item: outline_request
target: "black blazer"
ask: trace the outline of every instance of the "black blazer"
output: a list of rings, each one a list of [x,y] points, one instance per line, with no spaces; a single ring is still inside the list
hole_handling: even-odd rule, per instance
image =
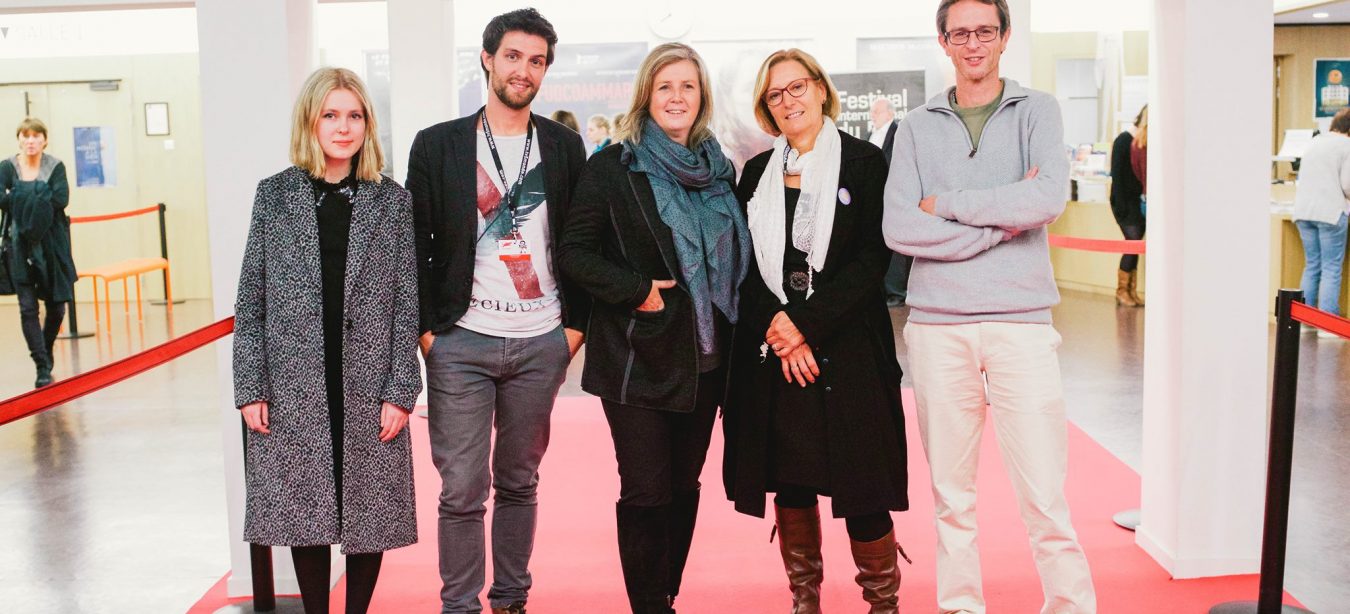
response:
[[[680,269],[670,228],[661,220],[651,185],[644,173],[631,172],[620,160],[623,146],[616,143],[593,155],[583,170],[558,252],[558,263],[564,275],[595,297],[587,331],[587,350],[581,385],[587,392],[614,402],[657,410],[693,412],[699,373],[696,319],[691,299],[679,274]],[[677,287],[662,291],[665,309],[651,314],[634,310],[647,299],[653,279],[677,281]]]
[[[411,148],[406,186],[413,198],[415,220],[421,323],[420,332],[445,333],[467,312],[472,289],[476,254],[477,206],[477,143],[476,130],[479,114],[475,114],[429,127],[417,133]],[[582,330],[589,311],[590,297],[557,274],[557,247],[579,174],[586,158],[583,143],[579,135],[558,123],[536,114],[533,118],[546,182],[548,220],[551,237],[550,253],[555,264],[553,274],[558,283],[565,327]]]
[[[1140,201],[1144,188],[1132,169],[1130,152],[1134,137],[1128,130],[1117,136],[1113,144],[1111,155],[1111,183],[1109,199],[1114,217],[1120,226],[1143,226],[1145,221],[1140,205]]]
[[[888,166],[892,158],[892,151],[894,147],[894,142],[899,122],[896,120],[892,120],[889,125],[881,149]]]

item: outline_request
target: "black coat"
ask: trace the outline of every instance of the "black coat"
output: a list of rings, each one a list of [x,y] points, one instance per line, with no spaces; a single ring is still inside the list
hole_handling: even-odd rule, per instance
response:
[[[728,496],[740,512],[763,517],[770,470],[770,428],[775,390],[785,385],[780,360],[771,353],[763,360],[759,350],[773,315],[784,310],[809,343],[822,373],[813,384],[825,390],[828,456],[832,510],[837,518],[908,508],[905,428],[900,398],[900,368],[896,358],[893,328],[881,284],[891,256],[882,236],[883,190],[889,168],[879,147],[842,133],[842,158],[839,186],[851,193],[851,205],[837,201],[835,219],[824,269],[814,276],[814,293],[803,303],[786,309],[768,289],[754,262],[741,289],[741,312],[730,362],[730,390],[724,410],[724,482]],[[749,202],[772,154],[772,149],[747,161],[736,193],[743,205]]]
[[[645,174],[631,171],[619,160],[624,146],[617,143],[592,156],[584,168],[557,255],[563,274],[594,297],[588,328],[586,356],[582,379],[583,390],[607,400],[650,409],[685,412],[694,410],[699,372],[696,318],[692,301],[679,274],[680,269],[670,228],[661,220],[651,185]],[[647,299],[653,280],[677,280],[677,287],[662,291],[665,309],[652,314],[634,310]]]
[[[421,332],[445,333],[467,312],[473,286],[478,224],[477,197],[477,129],[479,114],[475,114],[429,127],[417,133],[410,151],[407,186],[414,203],[421,321]],[[545,117],[532,115],[545,176],[548,219],[555,278],[558,282],[564,327],[582,330],[589,311],[589,297],[577,287],[557,275],[557,244],[580,171],[586,159],[583,142],[577,133]]]
[[[0,160],[0,208],[11,227],[11,257],[10,268],[13,283],[36,286],[38,297],[49,302],[73,302],[77,273],[72,254],[69,218],[66,213],[70,195],[64,163],[49,155],[43,154],[38,180],[30,182],[21,182],[15,158]]]
[[[1122,132],[1114,141],[1111,154],[1111,176],[1110,201],[1112,212],[1118,224],[1122,226],[1143,226],[1145,221],[1140,202],[1143,191],[1143,186],[1132,169],[1130,151],[1134,137],[1128,132]]]

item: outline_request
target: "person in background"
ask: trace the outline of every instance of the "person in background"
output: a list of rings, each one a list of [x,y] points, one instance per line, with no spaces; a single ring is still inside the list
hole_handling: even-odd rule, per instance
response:
[[[891,100],[884,98],[877,98],[870,107],[870,118],[873,129],[868,138],[869,142],[881,149],[888,165],[892,157],[894,138],[898,124],[895,120],[895,112]],[[884,281],[887,307],[904,306],[909,274],[913,260],[911,256],[893,252]]]
[[[580,127],[574,114],[568,111],[562,110],[557,110],[552,113],[550,118],[554,121],[559,123],[577,133],[580,133]]]
[[[321,68],[308,77],[294,106],[290,156],[293,166],[259,182],[238,286],[233,347],[234,397],[247,427],[245,541],[272,546],[290,546],[306,614],[329,612],[330,545],[339,543],[346,560],[348,614],[367,612],[385,552],[417,542],[410,437],[405,427],[422,385],[417,355],[417,284],[411,196],[379,171],[384,162],[369,93],[356,75],[347,69]]]
[[[35,387],[44,387],[52,382],[54,342],[60,330],[66,309],[73,301],[76,268],[73,262],[67,209],[70,193],[64,162],[43,152],[48,145],[48,130],[41,120],[32,117],[22,120],[16,131],[19,153],[13,157],[0,160],[0,225],[1,241],[8,244],[8,249],[0,252],[9,254],[8,269],[18,302],[22,332],[36,370]],[[45,308],[45,318],[39,319],[39,299]]]
[[[1068,466],[1068,429],[1058,351],[1062,339],[1052,324],[1052,307],[1060,301],[1050,261],[1046,227],[1064,212],[1069,192],[1069,164],[1065,151],[1062,114],[1056,98],[999,76],[999,63],[1013,33],[1007,0],[940,0],[936,15],[938,42],[955,66],[956,82],[907,115],[897,133],[891,170],[886,183],[883,232],[891,248],[915,256],[908,299],[911,310],[904,332],[920,430],[932,480],[937,538],[937,610],[944,612],[978,614],[985,613],[976,517],[976,483],[981,435],[990,419],[1011,480],[1044,594],[1042,613],[1093,614],[1097,610],[1095,589],[1086,556],[1073,527],[1064,489]]]
[[[591,298],[557,273],[557,247],[585,157],[581,135],[530,110],[554,58],[558,37],[552,24],[534,9],[521,9],[495,16],[483,30],[480,64],[489,87],[486,106],[464,117],[430,126],[416,134],[409,157],[408,187],[415,204],[421,309],[421,345],[427,368],[431,454],[441,478],[437,523],[443,614],[479,613],[487,566],[484,529],[487,497],[494,496],[491,529],[492,582],[486,596],[494,614],[524,614],[533,581],[530,566],[538,517],[539,468],[549,444],[552,411],[571,359],[581,347]]]
[[[1301,284],[1305,303],[1332,314],[1340,315],[1341,278],[1347,238],[1347,213],[1350,203],[1350,107],[1339,111],[1332,119],[1329,131],[1314,137],[1303,155],[1298,177],[1293,216],[1304,247],[1305,263]],[[1319,331],[1319,337],[1336,338],[1334,333]]]
[[[620,559],[630,607],[635,614],[671,614],[690,552],[700,497],[699,480],[726,385],[726,358],[738,313],[739,289],[750,263],[749,234],[734,192],[735,171],[709,127],[714,105],[705,63],[692,48],[674,42],[655,47],[639,66],[629,111],[616,133],[623,146],[604,149],[586,163],[558,256],[563,273],[595,297],[582,388],[600,397],[614,443],[621,483],[616,515]]]
[[[1138,240],[1144,238],[1146,223],[1143,206],[1144,190],[1143,175],[1135,172],[1135,158],[1140,160],[1140,170],[1146,170],[1147,106],[1141,109],[1134,122],[1134,132],[1126,130],[1116,137],[1111,150],[1111,173],[1110,202],[1113,215],[1125,239]],[[1142,307],[1143,303],[1137,293],[1137,268],[1140,257],[1136,254],[1125,254],[1120,258],[1116,294],[1117,305],[1127,307]],[[1144,139],[1144,145],[1138,148],[1133,145]]]
[[[813,56],[796,48],[774,52],[762,64],[754,87],[755,115],[763,131],[776,137],[772,148],[747,161],[736,194],[746,208],[754,253],[751,271],[741,290],[741,315],[731,362],[730,390],[723,420],[725,433],[724,476],[727,494],[741,513],[764,517],[766,493],[771,491],[780,552],[793,596],[793,612],[818,614],[823,569],[819,496],[830,496],[833,516],[844,519],[859,586],[872,614],[897,613],[900,576],[891,511],[908,510],[905,429],[900,397],[901,370],[896,359],[894,335],[881,284],[891,254],[880,232],[887,163],[880,149],[837,129],[840,98],[830,79]]]
[[[598,114],[588,118],[586,137],[588,141],[596,144],[590,155],[598,153],[603,149],[611,144],[611,136],[610,138],[611,127],[608,119],[604,115]]]

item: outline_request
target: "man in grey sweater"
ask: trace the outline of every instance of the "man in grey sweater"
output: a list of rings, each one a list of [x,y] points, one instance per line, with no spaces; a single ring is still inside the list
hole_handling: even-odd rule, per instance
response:
[[[1051,325],[1051,307],[1060,301],[1049,259],[1045,226],[1061,215],[1067,199],[1068,167],[1060,109],[1053,97],[999,77],[998,64],[1011,32],[1006,0],[941,0],[937,16],[939,41],[956,68],[957,84],[910,113],[898,129],[885,196],[884,234],[891,249],[914,257],[907,300],[912,309],[904,333],[917,403],[921,438],[930,465],[937,518],[938,611],[979,614],[985,611],[976,538],[975,487],[979,447],[989,404],[999,445],[1026,525],[1045,597],[1042,613],[1095,613],[1096,598],[1087,561],[1071,523],[1063,491],[1067,462],[1067,428],[1057,354],[1060,337]]]

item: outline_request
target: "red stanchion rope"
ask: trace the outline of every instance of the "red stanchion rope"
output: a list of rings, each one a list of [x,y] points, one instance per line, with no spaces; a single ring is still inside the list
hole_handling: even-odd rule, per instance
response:
[[[84,223],[105,221],[130,217],[157,212],[159,211],[159,206],[155,205],[146,208],[116,213],[100,215],[72,217],[70,219],[70,223]]]
[[[232,316],[157,346],[85,373],[15,397],[0,403],[0,426],[50,409],[117,383],[165,363],[231,334],[235,320]]]
[[[1089,239],[1049,234],[1049,246],[1084,251],[1141,255],[1145,253],[1146,240],[1111,240]]]
[[[1292,302],[1290,315],[1295,320],[1336,334],[1344,338],[1350,338],[1350,320],[1312,307],[1300,302]]]

